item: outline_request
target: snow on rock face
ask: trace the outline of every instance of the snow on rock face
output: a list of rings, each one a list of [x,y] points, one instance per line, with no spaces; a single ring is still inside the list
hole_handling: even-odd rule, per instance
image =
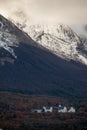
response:
[[[9,26],[8,28],[4,27],[6,26],[4,21],[4,24],[3,21],[0,21],[0,48],[3,48],[7,51],[15,58],[17,58],[16,53],[15,55],[13,47],[18,47],[18,42],[15,35],[11,34],[9,31]],[[6,22],[6,24],[7,24],[7,23]]]
[[[78,52],[77,48],[81,43],[80,39],[77,35],[77,34],[73,32],[73,30],[66,25],[62,25],[58,24],[59,25],[36,25],[26,26],[23,30],[29,34],[34,41],[50,50],[50,51],[58,56],[67,60],[75,60],[73,61],[81,62],[83,64],[87,65],[87,59],[83,54]]]
[[[79,41],[79,38],[75,35],[77,34],[73,33],[73,31],[66,25],[61,25],[57,24],[59,25],[34,25],[29,27],[29,31],[30,30],[28,33],[34,36],[35,34],[35,36],[38,35],[36,36],[41,35],[43,36],[45,34],[49,34],[56,37],[60,39],[62,39],[67,42],[75,42]]]

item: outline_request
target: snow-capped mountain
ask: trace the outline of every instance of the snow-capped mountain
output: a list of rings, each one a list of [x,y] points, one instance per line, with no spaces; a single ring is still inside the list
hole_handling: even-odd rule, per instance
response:
[[[69,26],[61,24],[53,25],[43,25],[39,24],[35,25],[30,25],[30,27],[27,23],[26,26],[23,28],[22,29],[30,35],[32,39],[40,45],[41,45],[48,49],[53,53],[62,58],[71,61],[69,60],[73,60],[77,62],[81,62],[83,64],[87,65],[87,55],[83,54],[85,53],[81,51],[81,45],[83,45],[85,49],[86,44],[83,43],[85,42],[82,42],[80,38]],[[79,48],[80,45],[80,51],[76,48]]]
[[[69,26],[62,24],[48,24],[50,25],[41,23],[39,24],[32,24],[30,19],[28,18],[27,17],[24,13],[24,12],[19,10],[19,11],[16,12],[16,16],[15,16],[14,20],[12,20],[16,25],[16,26],[25,32],[36,42],[40,45],[48,49],[54,54],[55,54],[61,58],[65,59],[66,60],[73,60],[77,62],[79,62],[83,64],[87,65],[87,53],[84,52],[86,51],[83,51],[83,47],[85,50],[85,46],[87,46],[87,41],[85,45],[84,43],[85,42],[81,40],[80,36],[77,35]]]

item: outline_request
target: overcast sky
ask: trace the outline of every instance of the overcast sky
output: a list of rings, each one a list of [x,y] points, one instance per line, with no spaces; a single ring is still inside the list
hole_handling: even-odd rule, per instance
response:
[[[12,19],[19,19],[19,15],[20,14],[21,18],[27,17],[30,21],[34,22],[38,22],[55,23],[61,23],[68,24],[72,26],[77,25],[82,25],[87,24],[87,0],[0,0],[0,11],[4,16],[9,17]],[[23,12],[23,16],[22,14],[21,16],[20,11]],[[17,13],[19,12],[19,14]]]

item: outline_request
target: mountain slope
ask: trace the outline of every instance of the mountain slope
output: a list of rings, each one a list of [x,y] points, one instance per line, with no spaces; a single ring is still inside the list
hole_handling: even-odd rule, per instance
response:
[[[4,18],[5,17],[0,16],[0,19],[2,19],[2,23],[6,25],[5,30],[3,27],[3,31],[0,29],[1,32],[5,32],[7,28],[8,29],[8,33],[13,36],[17,38],[16,39],[13,43],[13,39],[11,39],[12,44],[11,45],[8,39],[8,43],[6,39],[5,40],[5,44],[12,49],[16,57],[14,57],[13,53],[10,52],[2,46],[1,47],[2,42],[0,39],[0,90],[5,91],[21,92],[31,94],[36,94],[53,95],[70,98],[74,97],[79,98],[83,98],[87,97],[87,67],[81,64],[75,62],[71,60],[72,61],[67,61],[63,59],[60,58],[46,49],[36,43],[25,33],[20,30],[13,24]]]

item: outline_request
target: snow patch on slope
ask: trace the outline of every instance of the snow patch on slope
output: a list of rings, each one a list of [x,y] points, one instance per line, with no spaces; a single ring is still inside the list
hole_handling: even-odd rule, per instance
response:
[[[15,35],[12,34],[8,31],[10,30],[4,29],[4,26],[2,22],[0,22],[0,48],[3,48],[7,51],[15,58],[17,58],[17,57],[14,51],[13,47],[18,47],[18,42]]]

